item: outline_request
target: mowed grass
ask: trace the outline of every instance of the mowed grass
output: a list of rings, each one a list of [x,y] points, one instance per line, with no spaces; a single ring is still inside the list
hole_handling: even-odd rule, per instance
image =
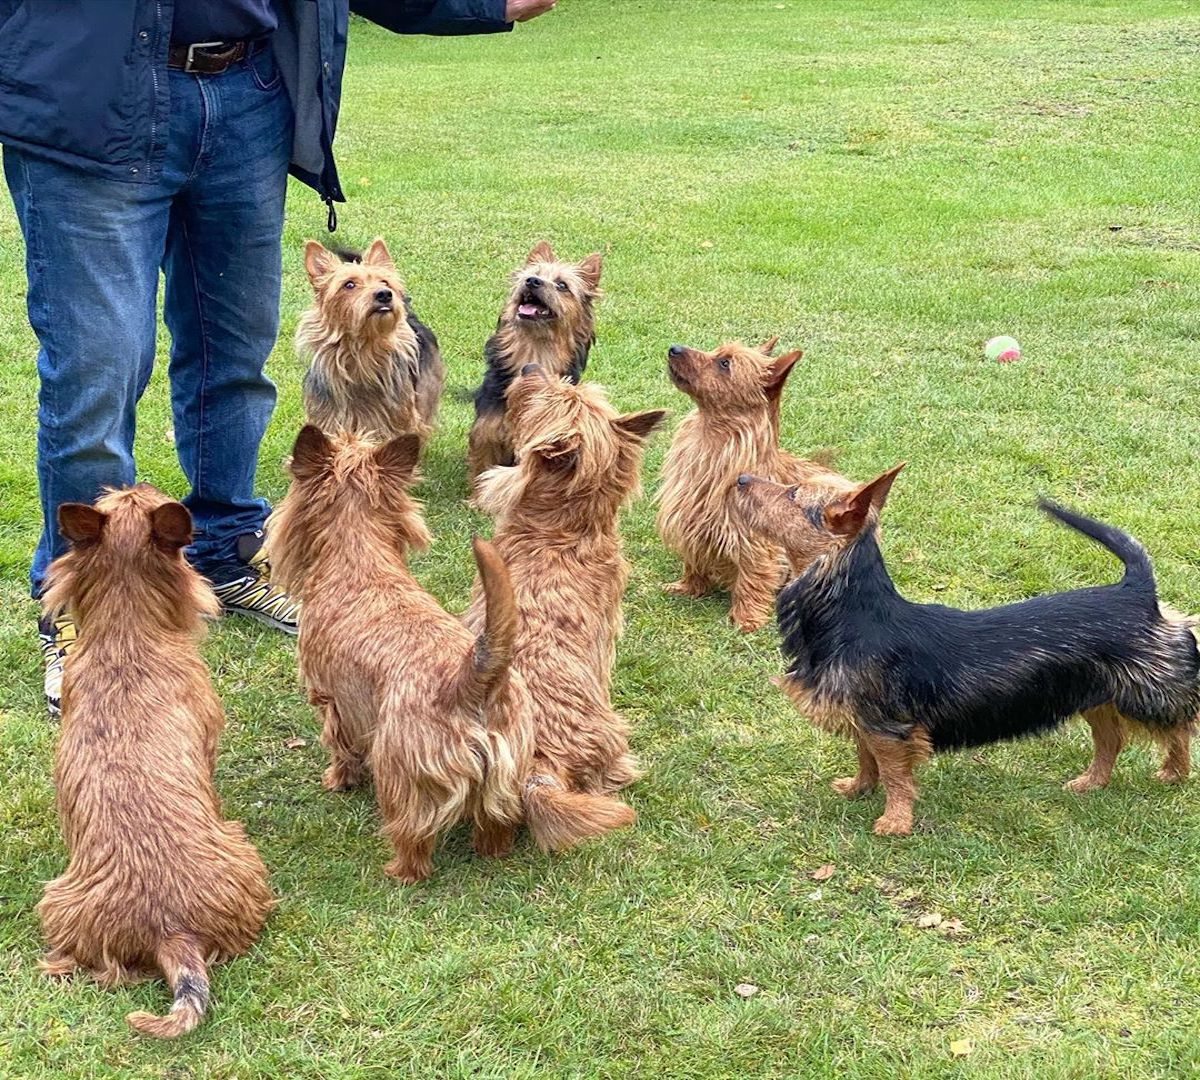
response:
[[[1200,234],[1196,218],[1200,21],[1189,2],[869,2],[854,0],[563,0],[561,10],[504,38],[400,39],[355,23],[338,147],[346,191],[341,239],[389,238],[421,313],[440,335],[452,375],[421,490],[437,540],[415,572],[454,611],[465,607],[472,575],[468,536],[488,523],[464,506],[467,401],[511,266],[543,236],[569,256],[604,251],[606,295],[590,372],[623,408],[688,408],[664,377],[666,345],[777,335],[808,353],[793,375],[784,410],[786,443],[798,450],[837,445],[843,470],[860,479],[907,459],[887,512],[885,553],[906,595],[973,607],[1116,578],[1114,559],[1038,516],[1032,502],[1041,491],[1133,530],[1153,551],[1165,601],[1200,610],[1197,571],[1200,330]],[[827,785],[853,765],[849,746],[813,732],[766,680],[781,668],[773,629],[743,638],[727,625],[725,599],[684,602],[659,593],[678,565],[656,540],[649,498],[630,510],[623,529],[633,572],[614,690],[648,774],[629,794],[641,817],[635,830],[551,859],[524,841],[505,863],[480,862],[458,832],[441,847],[433,880],[409,889],[388,882],[371,793],[323,794],[316,723],[296,680],[293,642],[240,621],[218,625],[203,646],[230,716],[217,778],[229,816],[243,820],[269,866],[281,903],[255,950],[215,971],[211,1016],[197,1033],[171,1046],[136,1038],[122,1016],[168,1004],[162,982],[113,991],[41,978],[35,901],[65,863],[50,782],[55,729],[45,721],[25,568],[36,535],[34,342],[24,320],[22,254],[10,206],[0,205],[0,647],[4,663],[0,801],[0,1075],[16,1077],[1007,1077],[1180,1076],[1200,1067],[1200,787],[1160,788],[1146,749],[1128,751],[1109,790],[1079,799],[1059,787],[1086,764],[1089,743],[1079,723],[1053,738],[940,759],[925,769],[916,835],[887,842],[869,834],[881,800],[843,803]],[[325,222],[316,196],[297,187],[290,202],[282,340],[271,362],[281,401],[261,457],[264,493],[283,494],[282,460],[301,421],[300,372],[289,339],[309,296],[299,249]],[[161,370],[142,404],[138,451],[141,476],[182,496]],[[980,345],[996,332],[1016,334],[1026,351],[1019,365],[985,363]],[[959,934],[916,925],[926,912],[962,921]],[[666,437],[648,454],[647,489],[654,488]]]

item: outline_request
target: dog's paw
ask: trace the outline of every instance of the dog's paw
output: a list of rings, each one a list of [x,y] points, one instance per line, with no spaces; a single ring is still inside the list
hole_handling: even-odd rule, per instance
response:
[[[1104,787],[1107,783],[1098,779],[1089,773],[1085,773],[1067,782],[1063,786],[1065,790],[1074,794],[1084,794]]]
[[[385,874],[402,884],[411,885],[427,880],[432,875],[432,864],[420,865],[398,859],[394,859],[385,865],[384,870]]]
[[[911,817],[900,817],[896,816],[890,817],[885,814],[876,820],[873,829],[875,836],[909,836],[912,831],[912,822]]]
[[[830,785],[834,792],[848,799],[852,799],[869,794],[874,791],[876,784],[862,780],[857,776],[834,779]]]
[[[78,970],[79,964],[73,956],[55,950],[50,952],[38,962],[38,966],[47,977],[58,979],[71,976]]]
[[[349,770],[340,765],[330,765],[325,771],[322,778],[322,786],[327,791],[335,792],[348,791],[358,786],[361,782],[361,773]]]
[[[766,624],[768,620],[766,616],[758,616],[758,615],[742,617],[732,614],[731,619],[739,631],[745,634],[753,633],[763,628]]]
[[[699,598],[705,595],[708,589],[703,585],[684,578],[674,582],[662,585],[662,590],[667,595]]]
[[[1165,784],[1176,784],[1184,782],[1188,777],[1188,773],[1173,767],[1164,766],[1154,773],[1154,779]]]

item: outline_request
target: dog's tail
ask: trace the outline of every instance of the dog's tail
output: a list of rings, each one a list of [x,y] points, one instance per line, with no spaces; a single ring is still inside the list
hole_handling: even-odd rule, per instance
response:
[[[491,543],[476,537],[473,541],[473,549],[485,600],[485,620],[482,632],[478,635],[461,688],[461,694],[468,708],[482,708],[495,686],[507,672],[510,665],[518,624],[518,612],[512,584],[506,567]]]
[[[607,795],[582,793],[569,790],[558,778],[545,773],[531,775],[525,785],[524,800],[527,822],[534,840],[543,851],[561,851],[585,840],[634,823],[637,812],[621,800]]]
[[[167,937],[160,945],[157,952],[157,961],[174,994],[173,1004],[168,1015],[162,1017],[138,1010],[127,1015],[127,1022],[140,1033],[160,1038],[173,1038],[190,1032],[201,1022],[209,1002],[209,984],[205,958],[195,938],[184,933]]]
[[[1048,515],[1102,545],[1119,558],[1125,566],[1125,583],[1148,593],[1151,598],[1156,598],[1156,585],[1152,566],[1148,553],[1141,543],[1128,534],[1116,528],[1074,512],[1043,497],[1039,502],[1039,507]]]

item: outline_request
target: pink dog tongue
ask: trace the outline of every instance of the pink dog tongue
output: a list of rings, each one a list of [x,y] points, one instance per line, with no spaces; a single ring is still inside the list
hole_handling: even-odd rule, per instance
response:
[[[541,309],[537,305],[528,303],[519,305],[519,314],[526,316],[535,316],[539,314]]]

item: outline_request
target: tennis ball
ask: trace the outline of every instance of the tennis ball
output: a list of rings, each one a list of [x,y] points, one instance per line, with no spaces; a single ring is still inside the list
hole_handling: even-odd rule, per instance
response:
[[[1005,363],[1021,359],[1021,348],[1016,339],[1010,336],[1001,335],[994,337],[987,341],[984,347],[984,352],[987,359],[1001,363]]]

